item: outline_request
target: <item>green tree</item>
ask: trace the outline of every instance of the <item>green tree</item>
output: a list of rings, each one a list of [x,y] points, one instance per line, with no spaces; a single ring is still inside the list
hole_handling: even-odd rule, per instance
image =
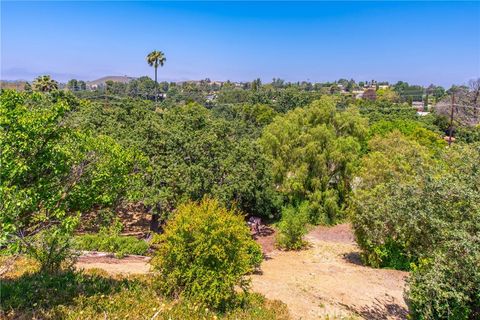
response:
[[[132,151],[123,149],[110,138],[104,137],[91,137],[80,132],[72,130],[65,126],[65,116],[72,108],[65,99],[51,95],[47,96],[37,93],[30,95],[17,93],[10,91],[3,91],[1,95],[0,122],[1,131],[0,138],[1,152],[0,193],[0,223],[1,231],[0,246],[21,248],[41,262],[43,271],[53,272],[65,257],[69,239],[78,219],[78,214],[94,207],[106,207],[114,205],[120,201],[132,181],[136,156]]]
[[[261,134],[264,127],[273,121],[274,118],[277,114],[272,107],[262,104],[251,104],[248,103],[244,104],[223,104],[212,107],[212,110],[215,115],[226,119],[236,127],[235,132],[241,137],[248,136],[254,138],[258,138]]]
[[[253,91],[258,91],[261,87],[262,84],[260,79],[258,78],[253,81],[252,82],[251,87]]]
[[[67,82],[67,88],[71,91],[78,91],[79,89],[79,84],[77,80],[76,79],[72,79]]]
[[[147,55],[147,62],[149,66],[153,66],[155,70],[155,100],[157,103],[158,95],[158,89],[157,72],[158,66],[163,67],[164,63],[166,62],[166,58],[163,52],[161,51],[154,50]]]
[[[427,125],[417,121],[402,119],[390,121],[381,120],[371,125],[369,129],[369,136],[372,137],[376,135],[384,136],[394,131],[398,131],[408,138],[417,142],[421,145],[426,147],[433,151],[441,151],[446,145],[446,143],[438,132],[434,132],[424,127]]]
[[[143,76],[133,80],[128,83],[127,90],[128,95],[135,98],[135,97],[143,99],[153,99],[155,95],[155,89],[156,85],[154,81],[150,78],[146,76]]]
[[[329,97],[324,97],[303,108],[298,108],[289,112],[283,117],[278,117],[269,125],[265,129],[260,141],[266,153],[270,160],[274,176],[274,181],[278,189],[290,204],[298,204],[303,201],[309,201],[311,212],[311,221],[315,223],[334,223],[343,212],[351,187],[352,174],[354,166],[360,155],[362,142],[366,133],[366,124],[365,119],[361,118],[355,109],[351,109],[341,112],[336,112],[336,100]]]
[[[32,87],[30,83],[29,82],[25,82],[24,89],[25,92],[30,93],[32,92]]]
[[[35,91],[46,92],[50,92],[58,89],[58,82],[54,80],[48,75],[44,75],[36,78],[33,82],[33,88]]]
[[[455,147],[459,149],[446,149],[443,159],[433,158],[431,152],[413,141],[403,138],[397,131],[383,138],[372,139],[372,150],[363,160],[352,204],[353,224],[358,243],[362,249],[365,262],[377,267],[391,267],[399,269],[411,269],[411,263],[418,263],[419,259],[430,257],[437,245],[450,238],[450,231],[461,230],[470,234],[478,233],[479,198],[480,190],[478,161],[479,157],[478,149],[467,147]]]
[[[259,145],[255,140],[264,124],[273,117],[273,110],[261,106],[240,108],[233,115],[215,116],[214,112],[200,105],[192,104],[161,110],[150,101],[124,99],[117,102],[100,102],[85,104],[68,121],[69,126],[111,136],[125,147],[133,147],[141,151],[148,158],[149,169],[144,172],[140,191],[143,196],[143,201],[152,217],[152,230],[158,230],[159,226],[180,203],[189,200],[200,200],[206,195],[217,198],[226,206],[236,205],[246,213],[266,216],[275,215],[279,204],[277,195],[273,188],[270,168]]]
[[[245,212],[266,216],[273,214],[276,206],[274,202],[275,194],[271,185],[271,176],[268,164],[258,144],[250,139],[239,138],[235,131],[235,127],[227,121],[214,118],[210,110],[195,104],[183,105],[165,112],[161,120],[148,134],[155,134],[155,138],[145,145],[144,152],[150,157],[153,167],[147,178],[146,192],[149,196],[149,203],[154,205],[153,214],[154,219],[160,218],[165,219],[170,211],[182,202],[189,200],[201,200],[206,194],[216,198],[228,207],[234,203]],[[156,229],[156,223],[153,219],[153,229]]]
[[[480,318],[480,297],[478,288],[480,288],[480,239],[478,235],[468,235],[460,233],[437,247],[431,258],[424,259],[419,267],[414,269],[408,281],[408,289],[405,294],[412,318],[424,320],[431,319],[460,319],[471,320]]]
[[[397,92],[390,88],[385,88],[387,89],[378,89],[376,92],[377,97],[376,95],[377,100],[381,101],[398,102],[399,102],[400,98],[400,97]]]
[[[85,91],[86,89],[86,82],[82,80],[78,81],[78,86],[80,91]]]

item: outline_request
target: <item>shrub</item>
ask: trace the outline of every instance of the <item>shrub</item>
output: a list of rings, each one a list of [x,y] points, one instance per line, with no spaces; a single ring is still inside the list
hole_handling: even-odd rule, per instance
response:
[[[278,226],[279,232],[276,239],[278,247],[288,250],[298,250],[305,247],[306,243],[303,238],[307,232],[307,225],[309,217],[308,208],[309,207],[308,202],[304,202],[298,207],[290,206],[282,209],[282,218]]]
[[[166,226],[165,233],[159,236],[160,243],[157,254],[152,261],[152,265],[158,272],[160,290],[171,297],[182,297],[223,311],[239,300],[235,290],[236,286],[246,292],[250,283],[244,276],[253,270],[258,261],[258,247],[251,238],[250,231],[246,225],[242,216],[235,211],[224,208],[215,200],[204,199],[201,203],[190,202],[179,207],[172,218]]]
[[[252,241],[251,240],[248,244],[248,252],[250,259],[250,265],[254,267],[255,268],[260,268],[261,262],[263,261],[263,257],[264,257],[262,249],[256,242]]]
[[[95,234],[84,235],[75,237],[74,246],[77,250],[99,251],[115,253],[116,256],[120,258],[128,254],[143,255],[147,253],[149,246],[147,242],[130,236]]]
[[[480,238],[459,236],[453,239],[437,250],[431,259],[427,259],[420,267],[415,269],[409,281],[409,289],[406,294],[406,299],[409,305],[412,318],[421,320],[426,319],[480,319]]]
[[[71,269],[76,260],[76,254],[71,250],[72,246],[71,230],[65,230],[64,228],[56,227],[51,228],[40,232],[29,239],[28,243],[25,247],[25,253],[39,263],[41,273],[56,273],[64,269]]]
[[[120,234],[122,226],[118,219],[114,219],[110,225],[102,227],[98,234],[89,234],[75,237],[74,245],[77,250],[99,251],[112,252],[118,257],[122,257],[128,254],[145,255],[149,248],[148,242],[129,236],[121,236]]]

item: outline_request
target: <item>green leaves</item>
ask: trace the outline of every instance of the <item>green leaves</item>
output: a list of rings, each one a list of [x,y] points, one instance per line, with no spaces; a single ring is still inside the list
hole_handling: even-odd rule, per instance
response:
[[[279,232],[276,239],[277,246],[286,250],[298,250],[303,248],[308,244],[303,238],[306,234],[308,230],[309,210],[309,205],[307,202],[303,202],[298,208],[291,206],[283,208],[282,213],[282,218],[278,225]]]
[[[444,150],[441,159],[434,160],[431,151],[408,139],[396,131],[383,138],[377,137],[370,141],[371,152],[364,157],[351,207],[354,228],[358,243],[363,250],[366,262],[376,267],[390,267],[406,269],[410,268],[409,262],[417,263],[421,259],[430,257],[438,246],[460,233],[474,235],[480,233],[480,200],[478,166],[480,154],[475,146],[457,146]]]
[[[250,282],[245,278],[246,274],[252,271],[259,264],[258,257],[259,247],[251,237],[250,232],[242,216],[234,210],[229,210],[222,206],[215,200],[204,199],[199,203],[188,203],[179,207],[165,229],[165,233],[158,237],[159,245],[158,253],[151,263],[159,273],[159,285],[164,293],[177,297],[182,297],[205,304],[216,309],[224,310],[236,303],[237,295],[235,288],[238,287],[246,291]]]
[[[134,151],[123,148],[110,138],[99,136],[94,138],[84,133],[76,131],[65,126],[65,116],[72,106],[67,102],[70,98],[59,95],[23,94],[10,91],[1,91],[0,125],[2,129],[0,136],[1,150],[0,159],[2,167],[0,174],[0,225],[2,229],[1,245],[12,245],[19,240],[39,258],[41,252],[33,248],[29,239],[39,234],[52,234],[53,238],[41,236],[45,243],[53,245],[73,232],[77,213],[95,207],[102,207],[114,205],[126,194],[128,184],[135,180],[136,174],[134,170],[139,161]],[[63,252],[67,248],[62,245],[56,247]],[[47,253],[46,258],[56,255]],[[47,258],[42,263],[50,263]],[[50,229],[57,231],[49,233]]]
[[[278,117],[269,125],[265,129],[260,141],[271,162],[275,182],[280,190],[291,203],[307,200],[317,207],[311,213],[311,222],[316,223],[324,222],[331,223],[335,222],[336,216],[327,217],[322,214],[325,210],[326,198],[332,199],[331,195],[327,197],[320,194],[325,193],[335,193],[337,212],[342,210],[349,192],[352,169],[360,154],[362,141],[366,131],[365,122],[353,108],[343,112],[336,112],[336,101],[332,98],[324,97],[303,109],[299,108],[289,112],[283,117]],[[328,206],[332,207],[331,201]]]

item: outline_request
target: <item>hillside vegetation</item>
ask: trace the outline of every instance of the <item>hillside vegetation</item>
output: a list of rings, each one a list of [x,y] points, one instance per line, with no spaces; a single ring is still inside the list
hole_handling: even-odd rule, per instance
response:
[[[69,82],[65,91],[50,76],[41,77],[26,91],[1,90],[0,116],[0,213],[2,264],[1,315],[10,318],[97,318],[101,317],[164,318],[289,319],[287,308],[281,302],[268,300],[250,291],[249,275],[261,269],[262,254],[245,222],[251,217],[270,223],[278,231],[277,246],[285,250],[300,250],[309,246],[304,237],[311,225],[330,225],[351,221],[364,264],[376,268],[391,268],[411,272],[405,294],[412,319],[475,319],[480,317],[480,131],[476,112],[446,119],[440,108],[422,117],[411,106],[410,85],[403,83],[374,91],[375,97],[356,98],[351,92],[359,84],[347,81],[350,92],[337,84],[285,83],[278,79],[267,85],[258,80],[240,85],[205,81],[179,84],[159,83],[145,76],[125,83],[107,81],[105,86],[87,91]],[[145,276],[111,278],[104,274],[79,272],[74,266],[80,250],[111,251],[122,257],[127,254],[152,254],[153,271]],[[150,227],[137,237],[123,237],[120,210],[134,204]],[[464,101],[475,106],[478,93],[467,88],[454,88]],[[98,219],[97,234],[78,234],[93,216]],[[440,90],[434,98],[440,103],[449,95]],[[443,137],[453,133],[456,142],[449,144]],[[164,63],[152,59],[155,70]],[[162,52],[155,52],[154,59],[162,59]]]

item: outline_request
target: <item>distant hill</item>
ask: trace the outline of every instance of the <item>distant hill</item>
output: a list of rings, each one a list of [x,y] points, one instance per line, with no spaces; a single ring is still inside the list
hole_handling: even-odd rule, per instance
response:
[[[96,86],[107,83],[105,82],[107,81],[111,81],[116,82],[127,83],[136,78],[132,77],[124,76],[107,76],[91,81],[87,81],[87,85],[92,86]]]
[[[24,80],[0,80],[0,88],[5,89],[13,89],[21,91],[23,91],[25,86],[26,81]]]

